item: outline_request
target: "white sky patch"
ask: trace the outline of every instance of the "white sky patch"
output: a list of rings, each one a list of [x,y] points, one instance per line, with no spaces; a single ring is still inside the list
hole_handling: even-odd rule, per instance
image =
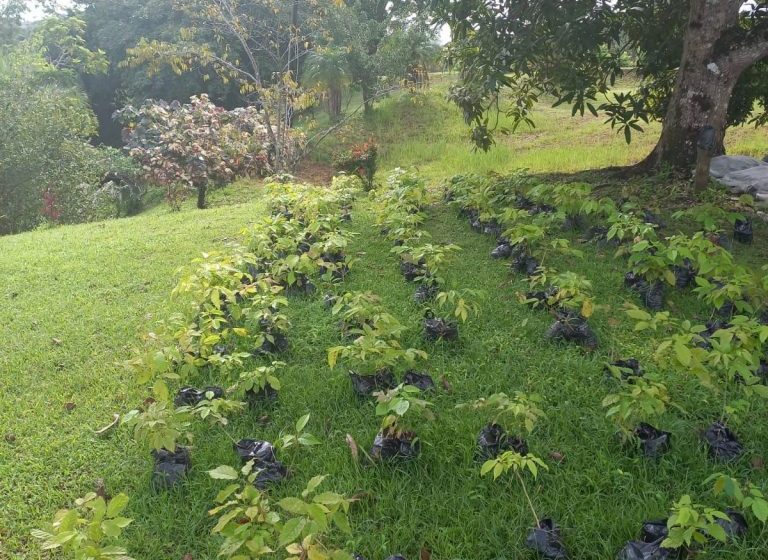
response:
[[[28,9],[23,18],[24,21],[31,22],[37,21],[46,17],[47,13],[40,6],[35,0],[27,0]],[[60,0],[57,2],[58,6],[57,12],[63,12],[74,4],[69,0]]]

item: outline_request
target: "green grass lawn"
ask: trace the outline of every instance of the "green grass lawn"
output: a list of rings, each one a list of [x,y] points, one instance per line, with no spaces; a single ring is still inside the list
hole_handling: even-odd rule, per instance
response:
[[[410,327],[406,342],[430,352],[429,372],[448,380],[453,391],[440,390],[432,397],[438,420],[422,427],[423,457],[404,467],[355,465],[345,442],[346,433],[368,449],[379,425],[372,405],[353,398],[345,373],[326,366],[326,348],[340,343],[338,330],[319,298],[292,301],[287,311],[294,326],[279,404],[235,419],[225,432],[203,428],[196,432],[193,469],[186,484],[175,492],[155,494],[149,487],[151,460],[122,430],[100,438],[92,432],[141,402],[146,395],[119,364],[157,323],[178,308],[170,297],[177,269],[205,250],[224,250],[244,226],[264,212],[258,188],[242,183],[214,194],[212,210],[171,213],[163,205],[135,218],[59,228],[0,238],[0,396],[0,559],[44,559],[28,532],[103,479],[111,493],[124,491],[132,497],[127,515],[136,519],[125,535],[129,550],[137,560],[214,559],[218,546],[207,512],[221,484],[209,479],[205,471],[223,463],[236,464],[231,438],[274,438],[304,413],[312,412],[309,429],[324,441],[318,448],[290,451],[282,458],[292,468],[293,478],[272,491],[276,497],[297,494],[314,474],[330,474],[328,489],[365,496],[350,515],[356,540],[348,545],[377,560],[399,551],[412,560],[429,548],[434,559],[528,558],[522,543],[532,522],[520,490],[513,482],[481,479],[472,456],[476,434],[488,419],[481,413],[453,409],[456,404],[499,391],[540,392],[548,417],[528,440],[532,450],[551,465],[531,488],[539,513],[557,519],[575,559],[611,559],[626,540],[634,538],[643,520],[662,517],[673,500],[688,492],[704,504],[714,502],[703,480],[719,468],[708,461],[697,432],[714,417],[720,406],[682,371],[662,372],[681,411],[667,414],[660,426],[674,433],[673,451],[657,463],[623,453],[599,403],[615,386],[603,377],[602,362],[635,355],[652,371],[652,340],[634,334],[620,307],[633,296],[622,287],[624,263],[587,245],[584,260],[562,260],[554,266],[585,274],[593,281],[598,302],[605,306],[593,319],[602,344],[595,354],[542,340],[550,319],[545,313],[529,310],[515,300],[524,283],[488,256],[493,240],[473,233],[443,205],[432,206],[427,226],[437,242],[455,242],[465,249],[445,274],[452,285],[486,291],[481,316],[463,328],[460,345],[424,344],[419,333],[420,309],[410,300],[413,288],[400,277],[388,243],[375,230],[365,197],[357,201],[352,229],[360,233],[350,252],[362,259],[348,280],[349,289],[377,291],[393,314]],[[542,108],[537,129],[503,139],[489,154],[471,154],[462,120],[437,89],[422,97],[396,96],[384,102],[365,127],[382,144],[382,168],[414,166],[433,183],[458,171],[507,171],[524,166],[539,172],[566,172],[627,163],[641,158],[653,143],[652,131],[628,147],[596,118],[570,119],[566,111]],[[764,484],[765,472],[750,470],[750,457],[767,455],[768,419],[764,408],[738,431],[748,451],[741,462],[723,469]],[[753,526],[746,541],[710,548],[710,558],[764,560],[768,532]],[[751,131],[735,132],[730,149],[760,155],[766,148]],[[765,227],[760,227],[755,248],[735,248],[740,257],[760,264],[765,261]],[[675,295],[671,309],[677,314],[696,318],[701,310],[690,295]],[[360,133],[354,127],[339,134],[337,141]],[[566,457],[560,465],[548,458],[554,451]],[[666,189],[663,179],[650,189]]]
[[[127,515],[136,519],[125,535],[133,557],[144,560],[215,558],[217,547],[206,512],[221,484],[209,479],[205,471],[222,463],[236,464],[231,437],[273,438],[305,412],[312,412],[309,429],[323,440],[321,447],[287,452],[282,459],[292,467],[293,479],[271,491],[275,496],[296,495],[315,474],[329,474],[334,490],[366,496],[353,510],[354,548],[377,560],[397,551],[416,559],[424,546],[437,558],[524,558],[523,539],[532,521],[519,489],[513,482],[482,480],[472,456],[476,434],[488,419],[482,413],[453,409],[456,404],[499,391],[534,391],[545,397],[547,418],[529,439],[531,449],[551,466],[531,488],[538,511],[559,521],[575,558],[610,559],[625,541],[634,537],[643,519],[662,517],[672,501],[687,492],[706,503],[713,502],[703,479],[719,468],[710,463],[697,433],[720,407],[683,372],[663,372],[675,400],[685,411],[667,414],[661,425],[674,433],[673,451],[657,463],[623,453],[599,404],[615,386],[603,377],[602,362],[635,355],[652,371],[651,340],[634,334],[620,307],[631,295],[621,287],[624,263],[587,245],[585,260],[566,259],[551,264],[585,274],[594,282],[598,302],[606,306],[593,319],[602,344],[595,354],[542,340],[550,317],[519,305],[514,296],[525,284],[487,256],[493,241],[474,233],[444,205],[431,207],[427,227],[437,242],[457,242],[464,250],[445,275],[453,286],[479,288],[487,293],[481,316],[463,328],[460,345],[423,343],[419,331],[420,309],[411,301],[412,287],[401,278],[389,245],[373,227],[365,198],[357,203],[352,228],[360,234],[349,252],[362,258],[348,281],[349,289],[376,291],[396,316],[411,328],[405,341],[430,353],[429,371],[448,380],[453,391],[439,390],[433,397],[438,420],[419,429],[425,446],[421,459],[409,465],[372,467],[353,463],[344,439],[347,433],[368,449],[378,428],[373,405],[354,398],[344,372],[326,367],[326,349],[341,342],[335,324],[319,298],[291,300],[291,348],[278,405],[237,418],[225,432],[201,428],[196,435],[193,470],[184,488],[159,495],[149,489],[150,460],[122,431],[99,439],[92,432],[145,397],[119,364],[155,321],[175,309],[169,298],[176,268],[206,249],[221,249],[263,209],[258,201],[204,211],[189,211],[50,230],[0,239],[0,270],[4,279],[0,322],[3,326],[0,385],[5,404],[0,411],[0,470],[2,558],[41,558],[27,531],[103,479],[111,492],[126,491],[132,498]],[[749,452],[727,471],[762,482],[765,474],[749,472],[750,457],[766,455],[767,417],[763,410],[739,431]],[[768,534],[755,526],[746,541],[713,548],[712,558],[761,559]],[[671,310],[694,318],[699,308],[690,296],[674,296]],[[553,451],[566,456],[561,465],[548,458]]]
[[[618,134],[604,123],[605,118],[589,115],[572,117],[570,108],[565,105],[553,108],[551,99],[542,99],[534,111],[535,129],[521,127],[511,135],[497,135],[495,148],[486,153],[473,152],[468,130],[457,107],[445,99],[448,87],[455,77],[448,75],[434,81],[432,89],[415,95],[397,94],[383,101],[368,119],[358,115],[320,146],[316,157],[326,160],[337,147],[369,138],[377,140],[381,146],[382,169],[415,166],[424,177],[435,179],[469,171],[505,173],[517,169],[526,168],[533,172],[555,172],[564,173],[632,164],[642,160],[655,146],[661,131],[660,123],[647,124],[644,133],[634,132],[632,144],[627,145],[622,134]],[[768,139],[764,130],[751,127],[730,128],[725,139],[728,153],[750,155],[761,158],[768,153]],[[510,120],[501,114],[498,129],[510,126]]]

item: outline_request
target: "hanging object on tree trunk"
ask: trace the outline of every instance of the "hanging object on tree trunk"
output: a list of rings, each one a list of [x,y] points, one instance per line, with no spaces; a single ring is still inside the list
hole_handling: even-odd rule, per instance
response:
[[[699,132],[697,143],[697,162],[695,174],[694,184],[696,191],[701,191],[705,189],[709,182],[709,169],[715,146],[715,128],[709,125],[705,125]]]

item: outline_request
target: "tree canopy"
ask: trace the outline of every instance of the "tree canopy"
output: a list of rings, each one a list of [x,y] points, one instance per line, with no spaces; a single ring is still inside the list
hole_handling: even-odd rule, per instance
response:
[[[740,0],[677,0],[673,1],[641,0],[435,0],[430,3],[437,17],[450,25],[454,36],[452,55],[461,68],[461,82],[451,92],[452,99],[461,107],[466,121],[472,125],[472,139],[482,150],[492,146],[496,111],[504,111],[512,117],[513,129],[523,123],[533,125],[532,108],[541,95],[553,96],[555,105],[570,104],[573,113],[601,115],[630,141],[634,131],[642,131],[644,122],[664,119],[666,131],[681,125],[680,119],[669,119],[672,107],[685,96],[698,98],[699,128],[709,121],[717,127],[720,143],[726,125],[765,123],[768,112],[768,73],[763,61],[768,55],[768,9],[764,4],[744,3]],[[691,133],[689,129],[667,150],[659,150],[654,162],[685,166],[691,164]],[[715,107],[717,95],[692,77],[687,79],[687,72],[709,73],[712,84],[725,93],[725,107]],[[628,73],[627,63],[631,60],[639,85],[629,91],[613,90],[617,80]],[[502,90],[512,99],[506,106],[499,99]],[[671,158],[670,150],[677,150],[685,157]]]

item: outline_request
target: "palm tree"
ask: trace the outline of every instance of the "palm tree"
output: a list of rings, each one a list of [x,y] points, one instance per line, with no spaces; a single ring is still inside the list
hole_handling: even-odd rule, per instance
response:
[[[347,67],[347,54],[345,50],[338,48],[328,48],[311,53],[308,57],[304,72],[304,84],[318,86],[323,88],[327,91],[328,111],[331,120],[337,120],[341,114],[343,88],[349,83],[349,75]]]

